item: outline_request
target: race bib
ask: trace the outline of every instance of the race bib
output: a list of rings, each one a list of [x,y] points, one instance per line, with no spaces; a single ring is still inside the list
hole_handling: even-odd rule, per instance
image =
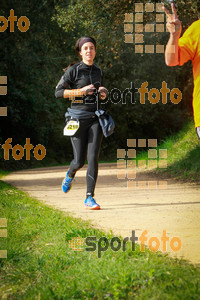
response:
[[[66,136],[73,136],[75,134],[79,127],[79,121],[71,120],[66,124],[65,128],[64,126],[63,135]]]

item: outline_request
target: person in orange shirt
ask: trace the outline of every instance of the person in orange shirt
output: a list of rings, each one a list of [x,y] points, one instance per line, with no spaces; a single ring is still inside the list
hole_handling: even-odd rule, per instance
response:
[[[169,41],[168,41],[165,52],[165,61],[168,66],[174,66],[179,65],[181,66],[189,60],[191,60],[193,65],[194,88],[193,93],[193,103],[194,119],[197,135],[200,141],[200,20],[193,22],[191,26],[185,31],[181,38],[180,37],[182,29],[181,21],[179,19],[174,4],[171,4],[172,14],[163,6],[163,10],[165,11],[167,18],[167,27],[170,33]]]

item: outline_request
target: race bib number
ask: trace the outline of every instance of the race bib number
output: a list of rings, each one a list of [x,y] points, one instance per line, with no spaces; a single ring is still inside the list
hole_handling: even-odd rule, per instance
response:
[[[75,134],[79,127],[79,121],[71,120],[66,124],[65,128],[64,126],[63,135],[68,136],[73,136]]]

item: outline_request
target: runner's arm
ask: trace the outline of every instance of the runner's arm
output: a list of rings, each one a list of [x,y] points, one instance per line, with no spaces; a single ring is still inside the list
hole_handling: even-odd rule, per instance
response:
[[[179,56],[178,43],[180,35],[181,35],[182,27],[180,20],[178,18],[174,3],[173,5],[172,3],[171,5],[172,9],[172,15],[164,6],[163,9],[165,11],[167,18],[167,28],[170,33],[170,37],[166,47],[165,54],[165,61],[168,66],[174,66],[179,65]]]
[[[56,87],[55,93],[55,97],[58,98],[66,98],[77,97],[81,97],[87,94],[91,94],[94,92],[90,91],[88,91],[94,89],[94,87],[92,84],[81,88],[82,89],[68,89],[70,82],[72,82],[72,80],[70,78],[70,74],[68,70],[67,71],[61,78]]]
[[[69,76],[67,72],[65,72],[65,73],[61,78],[56,87],[55,92],[55,97],[58,98],[67,98],[67,94],[65,97],[64,94],[65,91],[69,85],[70,81]]]
[[[66,89],[64,90],[63,95],[64,98],[69,98],[74,96],[79,97],[85,96],[87,94],[92,94],[93,92],[92,90],[94,89],[94,85],[91,84],[91,85],[86,86],[80,89],[71,89],[73,90]]]

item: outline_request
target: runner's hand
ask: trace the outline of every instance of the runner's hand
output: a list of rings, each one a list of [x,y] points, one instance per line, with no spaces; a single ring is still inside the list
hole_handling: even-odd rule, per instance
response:
[[[172,14],[170,14],[170,13],[164,6],[162,7],[165,13],[166,13],[167,19],[167,25],[166,23],[167,28],[171,35],[175,37],[175,36],[179,36],[181,35],[182,27],[181,22],[178,17],[174,4],[171,4]]]
[[[89,84],[91,85],[88,85],[80,89],[81,92],[85,92],[85,95],[92,95],[96,90],[93,84]]]
[[[99,87],[98,91],[100,95],[100,99],[103,100],[107,97],[108,92],[106,88],[104,87]]]

